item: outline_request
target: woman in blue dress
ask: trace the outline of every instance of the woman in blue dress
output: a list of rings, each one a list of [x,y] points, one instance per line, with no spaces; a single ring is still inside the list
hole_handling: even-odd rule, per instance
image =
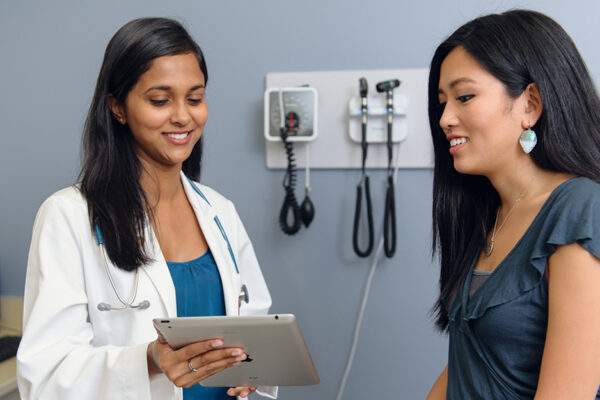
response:
[[[584,63],[571,39],[555,21],[542,14],[524,9],[480,17],[462,26],[437,48],[431,64],[429,83],[429,115],[435,155],[433,214],[435,251],[441,256],[440,294],[436,307],[438,328],[449,333],[448,364],[430,391],[428,399],[600,399],[600,183],[600,100]]]

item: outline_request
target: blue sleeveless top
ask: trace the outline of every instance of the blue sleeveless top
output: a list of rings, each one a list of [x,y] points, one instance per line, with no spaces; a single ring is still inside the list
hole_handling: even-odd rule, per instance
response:
[[[523,236],[505,258],[469,299],[469,289],[476,258],[472,263],[452,304],[448,304],[449,328],[449,345],[447,400],[482,399],[532,399],[536,392],[545,340],[548,314],[548,284],[546,274],[546,262],[557,246],[577,243],[596,257],[600,257],[600,185],[586,178],[573,178],[563,183],[553,191]],[[600,400],[600,390],[595,398]]]
[[[177,308],[177,315],[181,317],[192,316],[212,316],[225,315],[225,306],[221,278],[215,261],[209,248],[206,253],[197,259],[187,262],[167,262],[168,267],[175,287]],[[230,400],[235,398],[227,395],[227,388],[204,387],[198,384],[188,388],[183,388],[184,400]]]

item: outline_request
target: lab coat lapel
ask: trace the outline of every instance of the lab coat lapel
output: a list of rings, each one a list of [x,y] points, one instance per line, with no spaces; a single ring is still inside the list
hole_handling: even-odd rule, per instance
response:
[[[183,173],[182,174],[182,181],[188,198],[193,208],[200,226],[217,265],[222,283],[226,311],[227,315],[238,315],[238,292],[236,289],[236,275],[232,260],[222,234],[215,221],[216,214],[214,208],[195,191]]]
[[[147,248],[152,260],[149,264],[143,267],[143,270],[151,281],[157,292],[163,304],[163,308],[167,313],[166,317],[177,317],[177,308],[175,290],[173,282],[170,273],[156,237],[150,223],[148,223],[146,228],[145,235],[147,239]]]

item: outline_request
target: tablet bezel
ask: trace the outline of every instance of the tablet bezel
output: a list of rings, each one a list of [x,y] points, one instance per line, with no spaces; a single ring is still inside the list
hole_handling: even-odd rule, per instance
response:
[[[313,385],[319,383],[319,377],[295,317],[293,314],[275,314],[271,315],[247,316],[178,317],[174,318],[157,318],[153,320],[158,330],[173,348],[179,348],[187,344],[209,339],[220,338],[224,340],[224,347],[242,347],[252,361],[242,363],[220,372],[200,382],[202,386],[221,387],[250,386],[290,386]]]

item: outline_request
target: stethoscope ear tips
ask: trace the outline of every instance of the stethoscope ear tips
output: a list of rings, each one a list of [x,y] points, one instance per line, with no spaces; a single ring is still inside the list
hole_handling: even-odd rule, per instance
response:
[[[97,306],[98,310],[101,311],[122,310],[128,308],[133,308],[142,310],[147,309],[150,307],[150,303],[148,300],[144,300],[139,303],[139,304],[135,306],[131,305],[126,305],[123,307],[113,307],[110,305],[106,303],[99,303]]]

